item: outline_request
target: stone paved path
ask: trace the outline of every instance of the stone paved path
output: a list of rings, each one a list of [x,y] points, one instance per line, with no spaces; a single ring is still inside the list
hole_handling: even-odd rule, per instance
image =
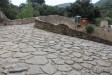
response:
[[[33,27],[33,24],[29,24],[31,25],[22,25],[8,26],[2,27],[4,26],[0,26],[0,75],[112,75],[112,47],[110,46],[105,45],[89,41],[71,37],[52,33],[40,30]]]

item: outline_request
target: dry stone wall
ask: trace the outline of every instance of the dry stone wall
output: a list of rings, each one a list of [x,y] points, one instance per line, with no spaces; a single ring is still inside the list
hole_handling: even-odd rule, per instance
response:
[[[41,20],[41,18],[36,18],[35,21],[35,27],[37,27],[37,28],[52,32],[56,33],[70,36],[75,37],[76,37],[89,40],[97,42],[106,44],[111,45],[112,45],[112,41],[104,39],[100,37],[91,35],[80,31],[78,31],[74,29],[74,30],[70,28],[70,25],[63,24],[59,24],[58,22],[58,24],[54,24],[50,22],[46,22],[45,20]],[[48,20],[47,18],[46,20]]]
[[[34,23],[34,18],[26,18],[22,19],[12,20],[4,22],[5,25],[20,25],[25,24]]]

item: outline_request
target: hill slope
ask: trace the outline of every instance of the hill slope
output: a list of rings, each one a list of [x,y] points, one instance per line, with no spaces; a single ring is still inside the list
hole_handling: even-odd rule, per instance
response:
[[[62,3],[64,4],[55,5],[58,7],[62,8],[66,8],[66,7],[71,5],[73,3]]]
[[[95,6],[102,7],[100,6],[105,6],[107,3],[107,5],[111,5],[112,4],[112,0],[101,0],[97,2],[96,1]]]

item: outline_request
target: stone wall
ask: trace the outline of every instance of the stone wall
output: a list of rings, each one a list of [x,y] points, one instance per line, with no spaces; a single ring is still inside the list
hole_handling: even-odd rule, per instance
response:
[[[35,18],[34,20],[34,18],[25,18],[23,19],[19,19],[6,21],[5,20],[4,25],[20,25],[25,24],[34,23]]]
[[[51,23],[45,22],[41,20],[38,18],[36,19],[35,20],[35,27],[37,27],[37,28],[52,32],[56,33],[70,36],[75,37],[81,38],[84,39],[93,41],[106,44],[111,45],[112,45],[112,41],[103,39],[99,37],[94,36],[80,31],[74,30],[68,27],[69,26],[65,24],[61,24],[55,25]]]
[[[0,11],[0,23],[4,23],[2,22],[9,20],[1,10]]]
[[[41,20],[42,20],[42,21],[56,25],[63,24],[67,25],[69,28],[74,29],[75,29],[77,25],[76,26],[75,22],[73,22],[70,18],[62,16],[54,15],[50,15],[48,16],[41,16],[37,18]]]

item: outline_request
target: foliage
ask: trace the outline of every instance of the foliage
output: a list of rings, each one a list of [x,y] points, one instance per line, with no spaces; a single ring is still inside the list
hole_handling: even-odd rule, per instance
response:
[[[112,19],[109,17],[104,18],[105,21],[108,21],[109,25],[112,25]]]
[[[101,21],[102,21],[102,18],[96,18],[95,21],[95,25],[98,26],[99,26]]]
[[[94,5],[97,6],[100,8],[102,18],[109,17],[111,17],[112,19],[112,10],[111,12],[112,8],[112,0],[101,0],[99,1]]]
[[[19,19],[26,18],[33,17],[33,10],[32,5],[30,1],[26,1],[28,2],[26,4],[20,12],[19,14],[18,12],[17,18]]]
[[[36,4],[41,4],[45,3],[45,0],[30,0],[34,6]]]
[[[70,7],[67,7],[67,12],[68,10],[70,14],[68,15],[70,16],[74,16],[79,15],[85,18],[86,17],[91,21],[95,19],[93,18],[96,18],[100,16],[100,12],[98,8],[99,7],[94,7],[94,6],[91,2],[91,0],[77,0],[77,1],[73,3]]]
[[[89,25],[87,25],[86,28],[86,32],[90,34],[94,32],[94,30],[95,30],[93,26]]]

